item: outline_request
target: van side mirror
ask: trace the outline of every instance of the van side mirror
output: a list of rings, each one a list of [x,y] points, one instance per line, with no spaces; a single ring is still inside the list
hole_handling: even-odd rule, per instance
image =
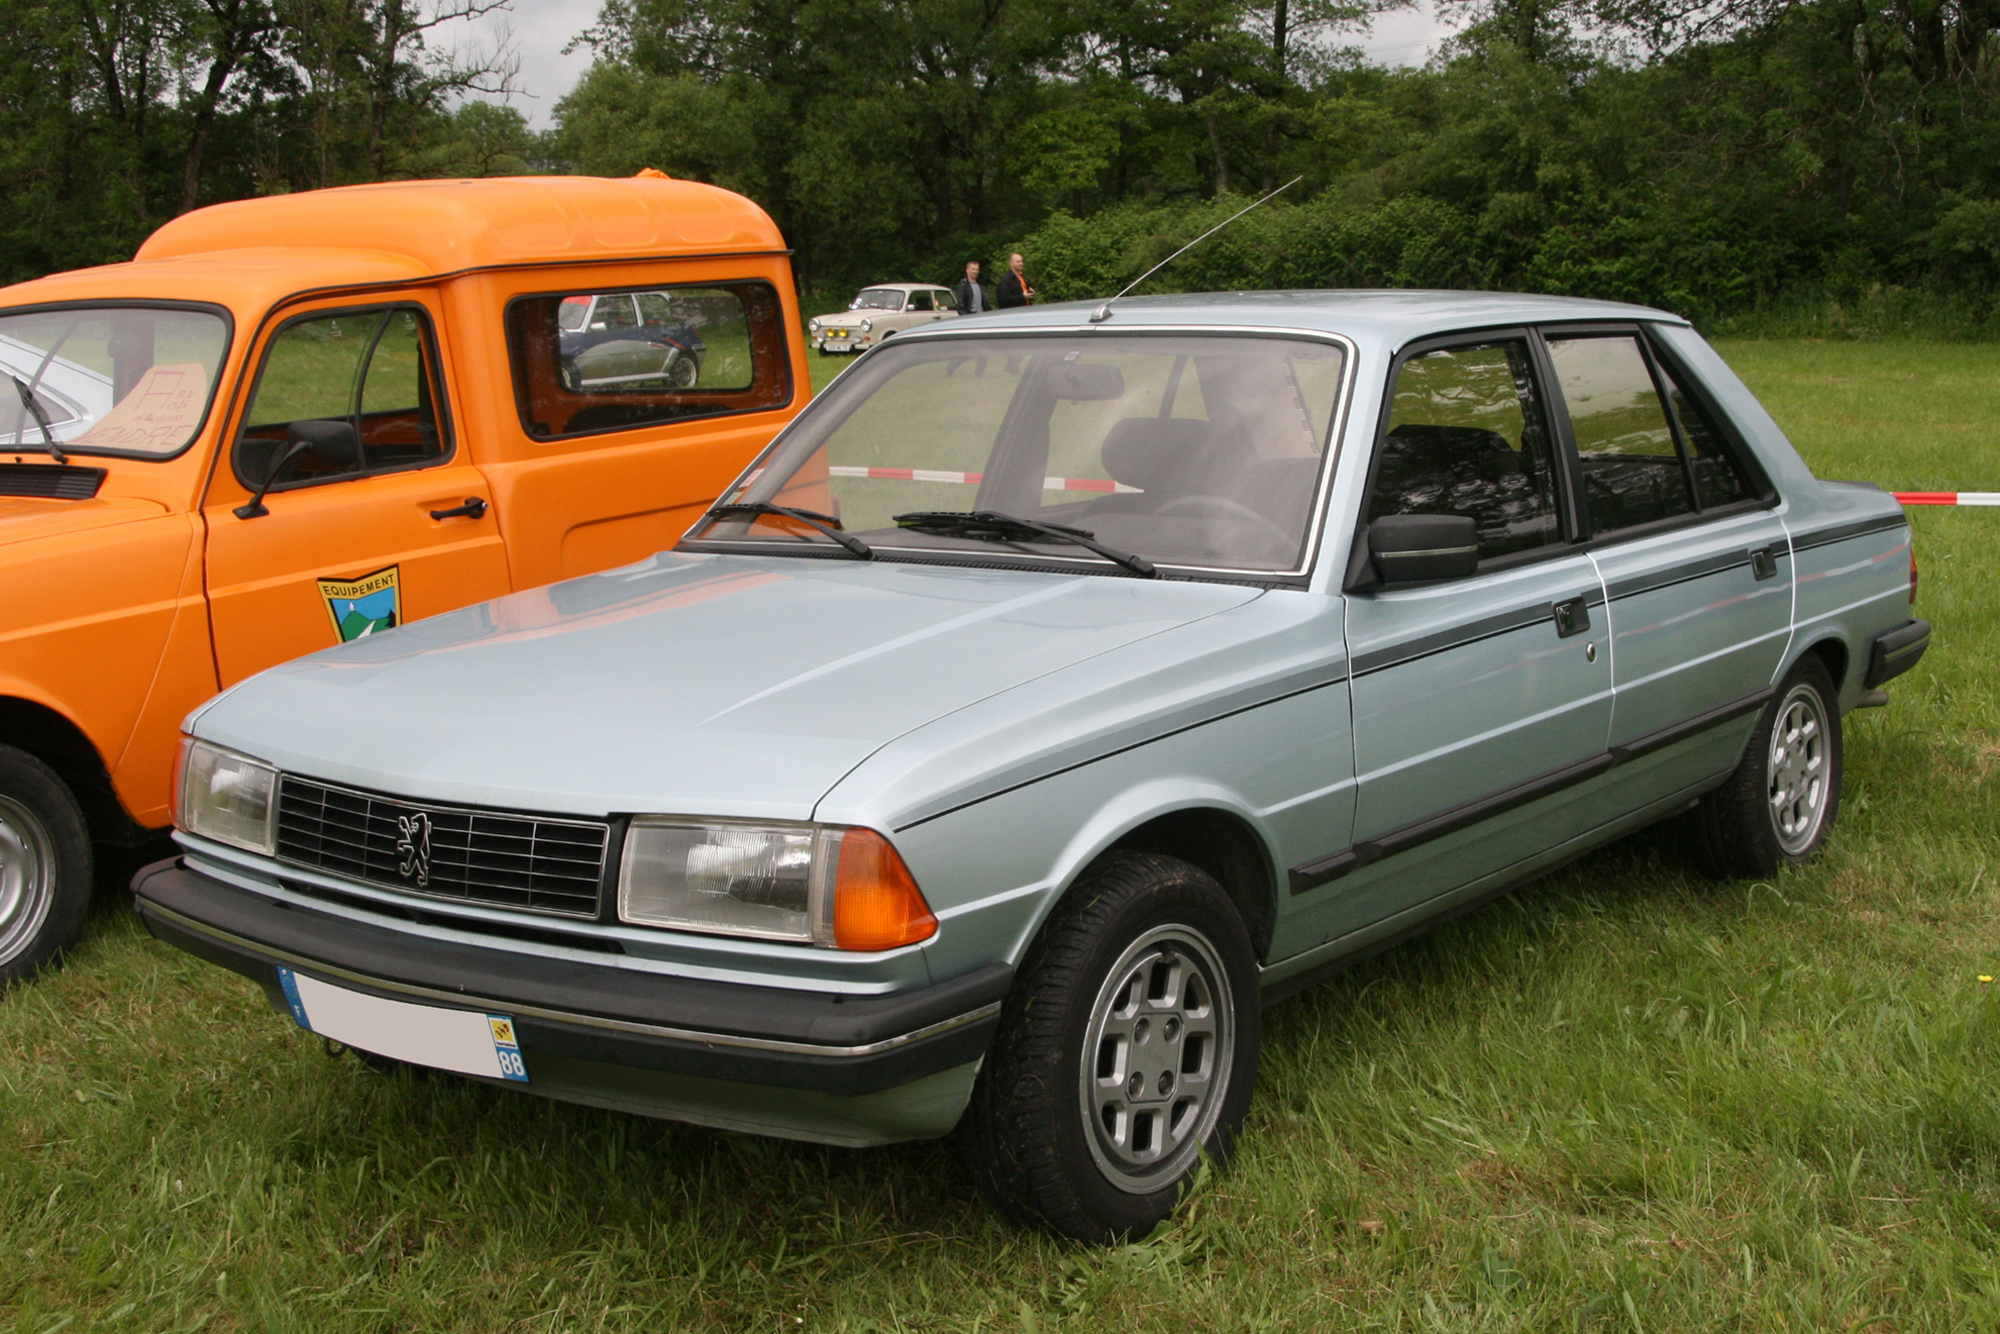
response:
[[[288,445],[302,443],[309,447],[301,453],[308,453],[331,470],[355,466],[360,462],[359,442],[353,423],[346,419],[297,420],[288,427]]]
[[[1388,586],[1464,578],[1476,573],[1479,559],[1478,527],[1472,518],[1444,515],[1392,515],[1374,520],[1368,528],[1368,551],[1382,584]]]
[[[361,458],[359,439],[352,421],[334,419],[314,420],[293,421],[288,427],[286,444],[274,456],[270,466],[251,501],[233,511],[238,518],[246,519],[264,516],[269,512],[263,501],[269,489],[286,468],[302,456],[310,456],[332,470],[356,466]]]

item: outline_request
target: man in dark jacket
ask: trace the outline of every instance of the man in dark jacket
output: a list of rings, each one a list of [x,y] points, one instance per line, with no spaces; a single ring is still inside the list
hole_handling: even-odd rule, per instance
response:
[[[976,261],[969,261],[966,266],[964,278],[957,284],[955,291],[957,306],[962,315],[982,313],[993,308],[979,282],[980,264]]]
[[[1017,252],[1010,255],[1008,268],[999,281],[997,292],[997,304],[1001,309],[1029,305],[1035,294],[1035,289],[1026,284],[1023,271],[1024,265],[1023,256]]]

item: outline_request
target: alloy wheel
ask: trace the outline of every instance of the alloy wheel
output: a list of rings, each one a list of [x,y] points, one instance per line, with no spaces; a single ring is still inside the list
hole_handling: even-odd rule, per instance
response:
[[[1769,804],[1775,835],[1786,854],[1799,855],[1812,845],[1824,820],[1829,796],[1828,731],[1822,698],[1810,685],[1798,684],[1786,695],[1772,728],[1767,766]]]
[[[1109,971],[1090,1011],[1080,1070],[1080,1099],[1093,1158],[1110,1183],[1136,1195],[1158,1190],[1190,1167],[1219,1118],[1229,1087],[1236,1021],[1229,981],[1216,949],[1201,932],[1182,925],[1165,925],[1146,932],[1125,949]]]

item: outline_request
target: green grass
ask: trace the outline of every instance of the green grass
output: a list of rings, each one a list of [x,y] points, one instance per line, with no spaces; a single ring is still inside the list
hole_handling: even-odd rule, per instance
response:
[[[1255,1330],[1992,1330],[2000,1320],[2000,1100],[1995,1091],[2000,974],[2000,593],[2000,513],[1936,510],[1914,515],[1935,647],[1886,708],[1850,720],[1847,802],[1827,857],[1771,883],[1710,884],[1692,873],[1669,829],[1631,839],[1276,1008],[1268,1017],[1260,1088],[1239,1165],[1145,1245],[1094,1252],[1007,1229],[982,1212],[946,1149],[931,1143],[853,1152],[766,1141],[574,1108],[451,1080],[382,1075],[330,1058],[235,977],[148,940],[110,894],[67,969],[0,1000],[0,1325],[19,1330],[506,1330]],[[1822,474],[1929,488],[1994,486],[2000,346],[1749,343],[1724,348]]]

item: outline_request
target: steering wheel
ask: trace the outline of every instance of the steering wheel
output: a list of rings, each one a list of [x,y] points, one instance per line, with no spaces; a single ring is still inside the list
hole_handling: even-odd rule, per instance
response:
[[[1297,542],[1296,536],[1262,513],[1238,501],[1218,495],[1190,495],[1174,499],[1160,506],[1155,512],[1160,517],[1197,517],[1203,513],[1252,524],[1263,538],[1277,550],[1290,550]]]

